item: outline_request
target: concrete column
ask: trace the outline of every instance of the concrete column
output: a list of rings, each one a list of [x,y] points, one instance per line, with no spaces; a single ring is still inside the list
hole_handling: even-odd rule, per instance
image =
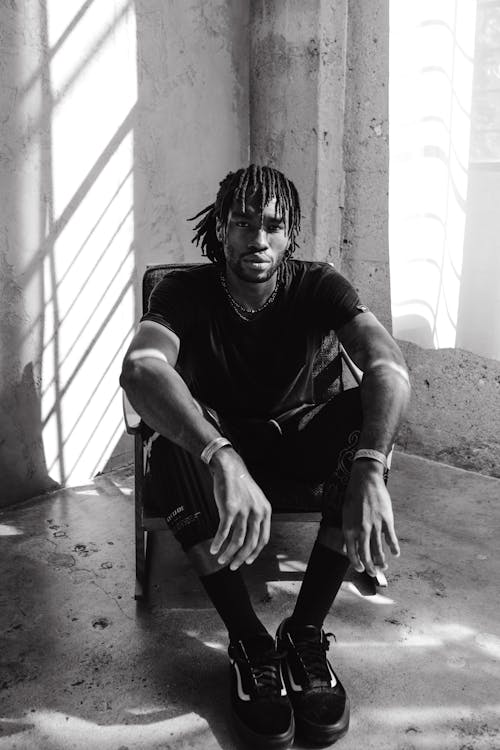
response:
[[[248,6],[246,0],[207,0],[187,4],[182,0],[136,0],[138,51],[138,126],[135,132],[135,232],[137,278],[140,283],[146,264],[166,262],[202,262],[200,249],[191,243],[194,225],[187,220],[215,199],[219,183],[227,173],[247,163],[249,154],[248,62],[249,58],[248,25]]]
[[[391,331],[390,282],[388,236],[388,170],[389,160],[388,137],[388,101],[389,31],[388,0],[370,0],[370,2],[349,2],[347,57],[345,132],[344,136],[345,206],[342,230],[341,270],[355,285],[364,301],[387,328]]]
[[[250,83],[250,152],[252,161],[272,165],[282,170],[294,181],[301,197],[303,217],[299,256],[306,259],[332,261],[338,266],[343,196],[342,142],[343,138],[347,4],[347,0],[302,2],[298,0],[287,0],[277,3],[254,0],[251,10]]]
[[[45,180],[46,166],[45,149],[49,134],[47,126],[47,94],[43,60],[43,38],[46,31],[41,5],[25,2],[14,4],[2,4],[0,11],[1,84],[0,89],[0,142],[1,146],[0,205],[0,507],[31,496],[56,486],[47,473],[44,456],[40,410],[42,334],[44,319],[44,279],[41,267],[47,248],[43,241],[46,216],[48,209]]]
[[[277,166],[294,180],[302,199],[303,219],[299,257],[333,262],[358,288],[363,299],[389,329],[391,325],[388,238],[388,0],[375,0],[369,3],[330,2],[319,0],[305,4],[297,0],[274,3],[254,0],[251,12],[250,109],[251,160]]]

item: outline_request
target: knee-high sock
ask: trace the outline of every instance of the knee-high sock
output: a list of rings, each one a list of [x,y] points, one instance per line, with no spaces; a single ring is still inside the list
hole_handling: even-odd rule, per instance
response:
[[[337,594],[349,566],[349,561],[347,557],[327,547],[316,541],[313,547],[297,600],[294,611],[290,619],[289,628],[300,627],[307,625],[315,625],[320,628]]]
[[[239,570],[233,571],[227,566],[215,572],[205,576],[200,576],[200,580],[214,606],[228,629],[230,640],[246,640],[262,634],[268,634],[267,630],[255,613],[242,575]]]

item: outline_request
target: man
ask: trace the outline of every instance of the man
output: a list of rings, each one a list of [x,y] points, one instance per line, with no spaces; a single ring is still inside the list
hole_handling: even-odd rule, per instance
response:
[[[232,712],[240,733],[255,747],[288,747],[296,733],[317,746],[330,744],[348,731],[349,701],[326,656],[329,640],[321,628],[349,566],[373,576],[386,566],[382,535],[394,555],[399,554],[390,498],[385,485],[386,461],[408,399],[409,383],[402,355],[390,335],[361,302],[351,284],[327,264],[292,260],[300,225],[300,201],[294,184],[275,168],[251,166],[228,174],[221,183],[215,202],[198,214],[195,239],[212,262],[170,274],[157,285],[124,361],[121,383],[134,407],[154,433],[150,462],[152,491],[165,510],[167,522],[192,561],[209,596],[229,631]],[[324,483],[322,519],[293,613],[280,625],[275,642],[253,610],[240,568],[254,561],[270,538],[271,500],[265,489],[280,477],[312,485],[319,480]],[[324,404],[314,404],[312,364],[325,334],[333,330],[364,374],[361,388],[349,390]]]

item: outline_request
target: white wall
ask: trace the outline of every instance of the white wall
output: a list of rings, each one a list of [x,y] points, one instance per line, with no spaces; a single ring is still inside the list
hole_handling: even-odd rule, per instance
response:
[[[393,330],[397,337],[427,348],[462,348],[486,357],[500,359],[500,221],[498,207],[500,199],[500,90],[498,86],[498,67],[500,60],[500,7],[482,0],[428,0],[410,4],[392,0],[390,21],[390,194],[389,217]]]

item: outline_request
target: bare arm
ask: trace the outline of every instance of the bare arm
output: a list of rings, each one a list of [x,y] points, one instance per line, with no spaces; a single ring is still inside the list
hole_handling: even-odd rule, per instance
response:
[[[358,448],[372,448],[387,455],[392,447],[400,422],[407,406],[410,392],[407,372],[404,360],[400,350],[394,340],[371,312],[358,315],[338,331],[338,337],[353,361],[364,373],[361,386],[361,392],[363,411],[363,427]]]
[[[146,321],[141,324],[124,358],[120,383],[134,409],[150,427],[198,457],[209,442],[220,436],[218,430],[206,419],[183,379],[175,369],[180,346],[179,338],[167,328],[157,323]],[[209,465],[213,478],[215,499],[219,510],[220,524],[211,546],[212,553],[217,555],[227,541],[219,560],[220,564],[229,563],[234,570],[244,562],[252,563],[269,539],[271,510],[270,504],[252,478],[239,454],[233,448],[223,447],[215,453]]]
[[[120,384],[125,391],[131,404],[148,426],[187,450],[198,457],[207,443],[221,434],[206,420],[183,379],[175,369],[180,346],[179,338],[172,331],[157,323],[146,321],[141,324],[125,356],[120,379]]]
[[[361,388],[363,424],[358,447],[374,449],[387,456],[392,446],[401,420],[408,404],[410,389],[404,360],[398,347],[390,335],[371,312],[358,315],[338,331],[339,339],[355,363],[364,373]],[[393,554],[399,555],[399,546],[395,531],[391,500],[383,480],[383,465],[368,459],[354,462],[344,504],[344,533],[348,554],[355,569],[365,570],[375,576],[375,565],[386,568],[382,542],[383,533]]]

